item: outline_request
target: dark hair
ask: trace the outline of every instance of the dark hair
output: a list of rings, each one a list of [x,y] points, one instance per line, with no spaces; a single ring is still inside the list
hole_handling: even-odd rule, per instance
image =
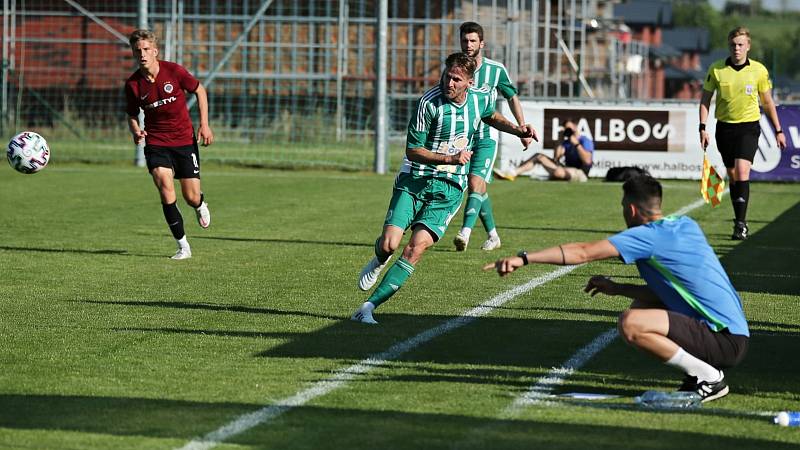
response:
[[[463,22],[460,27],[460,37],[462,37],[466,34],[473,33],[477,33],[480,41],[484,41],[484,32],[482,26],[475,22]]]
[[[460,67],[465,71],[469,78],[473,78],[477,65],[476,60],[462,52],[458,52],[452,54],[448,56],[445,62],[446,66],[446,71],[454,67]]]
[[[651,212],[655,209],[660,210],[662,198],[662,186],[656,179],[649,175],[639,175],[628,179],[623,185],[624,196],[630,202],[642,208]]]

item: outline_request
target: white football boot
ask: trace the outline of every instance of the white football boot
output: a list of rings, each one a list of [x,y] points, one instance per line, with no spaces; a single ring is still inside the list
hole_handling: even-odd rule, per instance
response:
[[[171,259],[176,260],[182,260],[191,258],[192,255],[191,250],[189,247],[180,247],[179,245],[177,252],[171,258]]]
[[[459,231],[455,237],[453,242],[457,251],[462,252],[460,251],[465,251],[468,245],[469,238],[460,231]]]
[[[501,242],[499,236],[490,236],[483,244],[481,247],[482,250],[487,251],[491,251],[497,249],[501,247]]]
[[[195,209],[196,214],[199,225],[204,229],[209,227],[211,222],[211,216],[206,202],[202,202],[200,206]]]
[[[372,312],[375,308],[374,304],[368,301],[363,303],[361,307],[350,317],[352,321],[364,323],[374,325],[379,323],[373,318]]]
[[[373,257],[362,270],[359,276],[358,286],[362,291],[366,291],[373,287],[377,281],[380,274],[391,258],[391,256],[382,264],[380,263],[377,257]]]

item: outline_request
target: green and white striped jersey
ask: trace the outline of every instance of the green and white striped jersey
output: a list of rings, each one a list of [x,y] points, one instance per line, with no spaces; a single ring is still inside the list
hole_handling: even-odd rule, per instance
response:
[[[496,94],[493,89],[479,89],[469,88],[464,103],[460,105],[454,104],[447,98],[439,85],[427,91],[419,100],[415,114],[410,118],[407,135],[407,148],[424,148],[433,152],[452,155],[471,148],[474,135],[483,124],[482,118],[491,117],[495,110]],[[443,179],[459,185],[463,191],[467,186],[468,163],[464,165],[428,165],[410,161],[406,156],[400,171],[411,174],[415,177],[426,177]]]
[[[493,90],[496,89],[505,99],[509,99],[518,94],[518,90],[511,81],[506,68],[502,63],[483,57],[480,67],[477,68],[474,75],[474,87],[481,88],[487,87]],[[477,139],[490,138],[490,132],[488,124],[483,124],[478,133]]]

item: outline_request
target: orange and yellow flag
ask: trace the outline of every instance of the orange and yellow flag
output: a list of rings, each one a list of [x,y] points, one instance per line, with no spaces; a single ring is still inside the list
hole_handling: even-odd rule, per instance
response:
[[[706,153],[704,151],[704,157],[701,184],[701,193],[706,203],[711,203],[713,208],[719,205],[725,188],[725,183],[723,178],[718,174],[709,160]]]

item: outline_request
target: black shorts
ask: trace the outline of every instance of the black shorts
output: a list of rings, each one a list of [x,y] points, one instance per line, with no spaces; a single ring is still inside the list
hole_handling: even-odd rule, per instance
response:
[[[721,155],[726,168],[730,168],[734,167],[734,159],[744,159],[753,162],[754,156],[758,148],[758,141],[761,131],[759,122],[731,123],[717,121],[715,136],[718,149]]]
[[[696,357],[719,369],[733,367],[739,364],[746,354],[749,339],[747,336],[731,334],[727,329],[718,332],[714,332],[704,323],[698,320],[673,311],[668,311],[669,330],[667,337],[680,346],[687,352]]]
[[[148,171],[152,172],[153,168],[160,167],[171,168],[174,172],[174,178],[178,179],[193,178],[200,178],[200,162],[198,145],[195,141],[192,145],[171,147],[151,145],[145,145],[144,152],[147,165]]]

